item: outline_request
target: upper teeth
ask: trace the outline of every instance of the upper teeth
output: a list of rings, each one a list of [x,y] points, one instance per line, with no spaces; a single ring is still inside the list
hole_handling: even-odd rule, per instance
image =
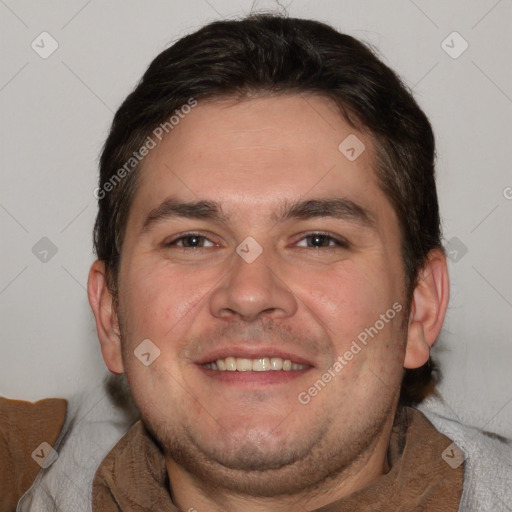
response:
[[[223,359],[219,359],[213,362],[204,364],[205,367],[211,369],[221,371],[258,371],[281,370],[289,371],[306,369],[307,365],[293,363],[288,359],[283,360],[282,358],[276,357],[266,357],[254,359],[228,357]]]

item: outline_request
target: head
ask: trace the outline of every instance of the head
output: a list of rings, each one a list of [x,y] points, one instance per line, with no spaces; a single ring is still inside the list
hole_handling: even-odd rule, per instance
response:
[[[91,269],[88,289],[105,361],[112,373],[126,373],[130,389],[145,422],[172,459],[191,473],[231,481],[236,489],[268,496],[345,470],[361,453],[378,451],[398,404],[416,404],[434,389],[435,375],[429,350],[440,332],[448,300],[446,261],[440,239],[440,223],[434,175],[434,138],[427,118],[395,73],[382,63],[366,45],[319,22],[259,14],[239,21],[215,22],[182,39],[156,57],[137,86],[117,111],[101,157],[94,245],[98,259]],[[278,371],[229,381],[235,374],[214,375],[204,364],[228,354],[230,345],[241,354],[279,356],[306,365],[279,381]],[[143,348],[153,362],[146,367],[134,354],[143,340],[150,339]],[[244,485],[232,477],[244,471]],[[332,445],[343,447],[333,456]]]

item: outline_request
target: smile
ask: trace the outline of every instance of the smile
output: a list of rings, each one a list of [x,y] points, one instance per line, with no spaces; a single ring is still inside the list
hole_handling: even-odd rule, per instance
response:
[[[287,371],[296,371],[303,370],[309,367],[309,365],[293,363],[288,359],[283,359],[279,357],[264,357],[252,359],[244,358],[227,357],[222,359],[203,364],[205,368],[218,371],[246,372],[254,371],[259,372],[282,370]]]

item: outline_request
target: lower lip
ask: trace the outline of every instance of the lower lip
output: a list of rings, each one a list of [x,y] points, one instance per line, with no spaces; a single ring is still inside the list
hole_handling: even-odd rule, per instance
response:
[[[286,371],[282,370],[256,371],[247,371],[243,372],[235,371],[221,371],[209,369],[199,364],[198,367],[207,377],[214,379],[218,382],[237,385],[261,386],[272,385],[290,382],[303,376],[313,368],[310,366],[301,370],[294,370]]]

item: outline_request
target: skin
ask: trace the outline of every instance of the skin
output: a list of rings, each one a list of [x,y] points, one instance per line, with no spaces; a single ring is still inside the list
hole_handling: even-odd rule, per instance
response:
[[[425,363],[442,326],[449,295],[446,259],[440,251],[432,251],[415,290],[409,317],[404,319],[405,288],[398,221],[390,203],[377,184],[373,163],[372,139],[348,126],[329,99],[317,95],[258,96],[242,101],[220,99],[198,104],[145,159],[141,181],[130,210],[119,277],[119,311],[113,307],[113,297],[106,285],[104,262],[96,261],[90,269],[88,291],[105,363],[112,373],[125,373],[144,421],[163,447],[174,503],[182,509],[268,511],[314,510],[364,487],[390,469],[386,456],[404,368],[416,368]],[[196,362],[210,350],[237,344],[242,340],[253,347],[270,346],[303,356],[312,367],[291,381],[275,383],[221,382],[202,371]],[[276,223],[271,215],[290,201],[335,197],[347,198],[369,211],[375,221],[374,229],[348,218],[321,217]],[[219,202],[228,219],[225,223],[207,219],[169,218],[140,233],[147,214],[170,195],[184,201],[210,200]],[[305,406],[296,397],[309,389],[349,348],[354,339],[397,302],[404,308]],[[133,353],[136,347],[147,337],[160,349],[160,356],[146,368]],[[352,163],[337,148],[350,133],[365,143],[366,150]],[[234,250],[249,235],[264,249],[260,256],[248,264]],[[187,231],[200,231],[206,238],[193,248],[162,245]],[[320,242],[309,234],[321,232],[348,240],[348,247],[338,246],[333,240]]]

